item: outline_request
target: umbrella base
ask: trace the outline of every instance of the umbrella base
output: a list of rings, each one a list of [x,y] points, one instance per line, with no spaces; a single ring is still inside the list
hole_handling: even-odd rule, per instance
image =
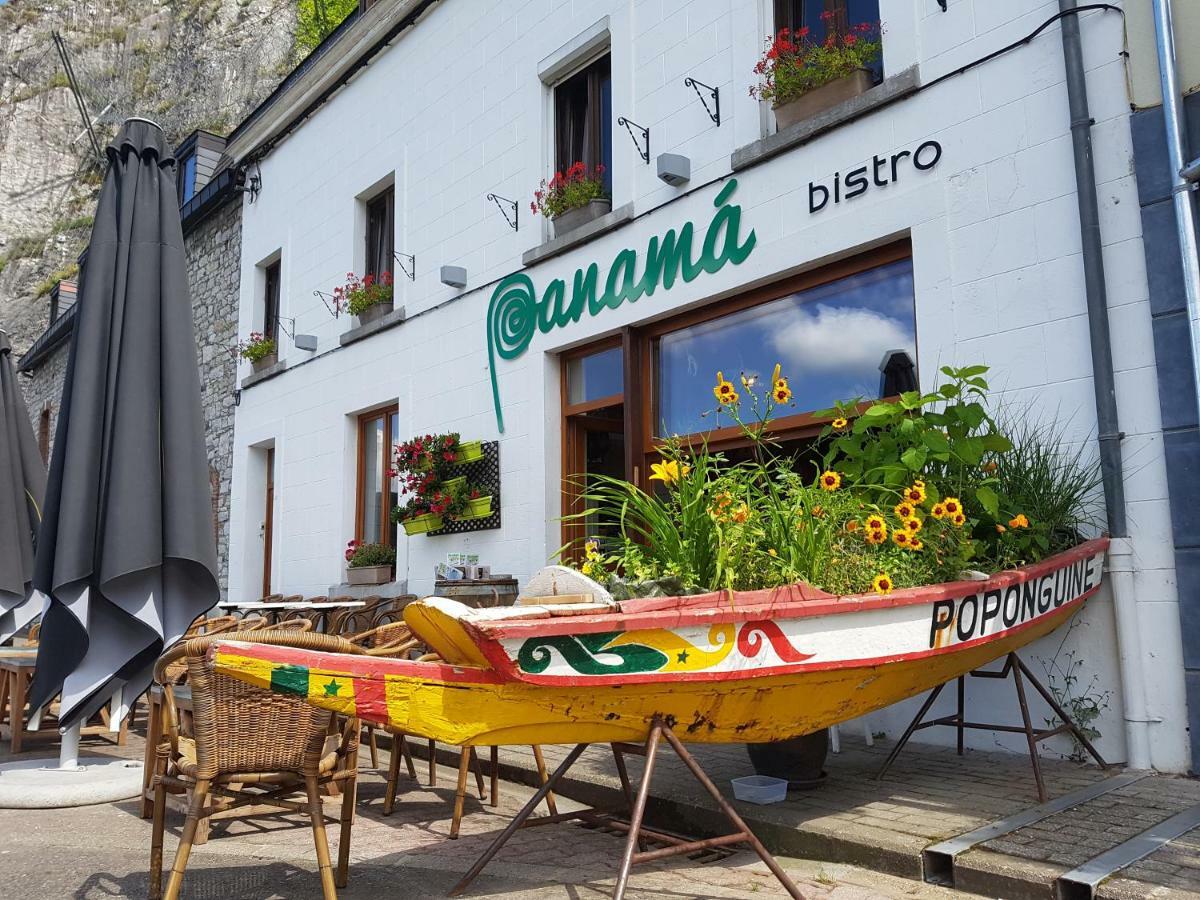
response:
[[[143,769],[141,762],[129,760],[91,760],[75,769],[60,768],[58,759],[25,759],[0,765],[0,808],[23,808],[27,809],[72,807],[99,804],[129,799],[138,796],[142,791]]]

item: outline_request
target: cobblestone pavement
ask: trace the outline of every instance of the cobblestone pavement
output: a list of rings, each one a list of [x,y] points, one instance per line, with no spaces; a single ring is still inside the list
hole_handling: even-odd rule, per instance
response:
[[[875,777],[894,743],[880,740],[869,748],[862,739],[842,733],[842,753],[829,755],[826,780],[817,790],[790,793],[786,802],[768,806],[734,803],[759,836],[779,853],[851,863],[913,878],[920,878],[920,852],[927,846],[1038,804],[1028,757],[1004,752],[968,751],[960,758],[951,747],[909,744],[882,781]],[[961,865],[991,876],[965,882],[990,895],[1005,896],[1021,882],[1049,885],[1055,877],[1189,806],[1200,803],[1200,780],[1155,775],[992,842],[959,858]],[[1198,829],[1123,871],[1100,891],[1106,897],[1168,896],[1169,890],[1200,898],[1200,833]],[[653,820],[668,824],[687,821],[700,830],[717,825],[712,803],[678,759],[666,752],[657,761],[650,808]],[[608,748],[590,748],[571,771],[565,792],[593,803],[617,796],[618,782]],[[691,748],[715,783],[724,788],[732,778],[751,773],[743,747],[698,745]],[[1059,796],[1117,773],[1067,761],[1042,759],[1049,797]],[[532,751],[518,747],[501,749],[501,762],[512,775],[533,772]],[[566,755],[567,747],[544,749],[551,768]],[[640,777],[641,760],[629,758],[631,777]]]
[[[436,789],[405,780],[394,815],[384,818],[381,813],[384,784],[380,772],[366,770],[365,761],[352,844],[350,885],[338,894],[344,900],[384,897],[408,898],[444,896],[532,792],[524,786],[502,782],[499,807],[494,809],[469,794],[460,840],[447,840],[455,773],[443,767]],[[5,874],[2,895],[31,900],[145,898],[151,823],[138,818],[137,801],[69,810],[0,810],[0,869]],[[283,814],[214,823],[210,841],[192,851],[184,897],[234,900],[315,900],[320,896],[310,832],[305,817]],[[623,843],[621,837],[571,824],[520,830],[468,891],[467,896],[583,900],[610,896]],[[787,896],[764,866],[747,850],[703,862],[681,859],[635,867],[629,898],[729,898],[733,900]],[[837,865],[785,859],[783,863],[810,900],[867,900],[871,898],[948,898],[951,892],[902,879]],[[183,815],[171,815],[166,843],[169,864]],[[130,756],[138,752],[136,738],[127,748],[107,754]],[[330,839],[336,854],[336,828],[329,829]],[[330,800],[329,814],[336,815],[336,800]],[[565,798],[559,809],[575,808]]]

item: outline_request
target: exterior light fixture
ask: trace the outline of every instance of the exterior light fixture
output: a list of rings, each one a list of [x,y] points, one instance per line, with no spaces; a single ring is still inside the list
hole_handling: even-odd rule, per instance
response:
[[[683,155],[668,153],[661,153],[656,157],[657,167],[657,177],[671,186],[679,186],[690,180],[690,159]]]
[[[440,269],[440,280],[442,283],[452,287],[461,288],[465,287],[467,283],[467,271],[465,267],[449,265],[443,265]]]
[[[316,335],[306,334],[296,334],[293,339],[294,346],[300,350],[311,352],[316,352],[318,345],[318,339]]]

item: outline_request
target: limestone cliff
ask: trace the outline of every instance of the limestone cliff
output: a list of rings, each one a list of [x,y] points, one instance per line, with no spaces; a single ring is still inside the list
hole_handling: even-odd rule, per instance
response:
[[[224,134],[273,89],[295,62],[296,0],[11,0],[0,8],[0,326],[10,333],[19,356],[48,324],[46,294],[56,278],[68,274],[88,237],[101,170],[95,159],[51,36],[56,30],[62,33],[102,147],[125,117],[136,114],[159,122],[174,143],[198,127]]]

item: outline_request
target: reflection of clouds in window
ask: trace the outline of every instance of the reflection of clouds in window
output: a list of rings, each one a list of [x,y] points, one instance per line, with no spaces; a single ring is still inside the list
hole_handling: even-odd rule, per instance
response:
[[[868,308],[836,306],[822,303],[814,307],[806,304],[796,309],[790,322],[775,333],[772,343],[784,366],[797,378],[809,373],[854,375],[877,368],[883,351],[890,349],[905,349],[915,358],[915,336],[910,324]]]

